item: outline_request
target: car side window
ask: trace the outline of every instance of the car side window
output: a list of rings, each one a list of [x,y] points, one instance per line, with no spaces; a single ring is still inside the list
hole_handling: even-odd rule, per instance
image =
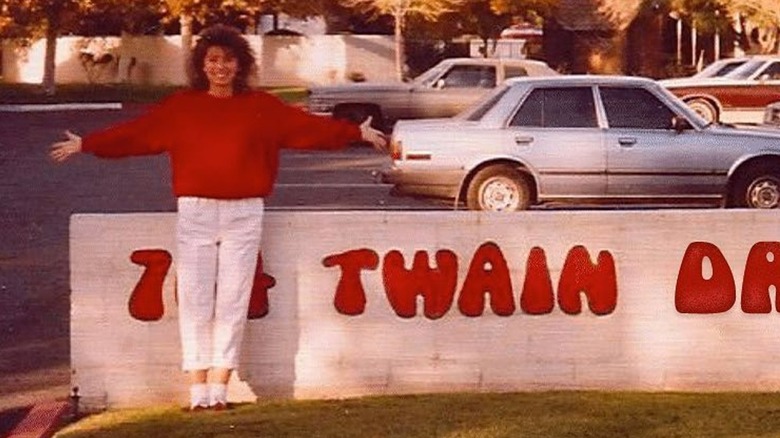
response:
[[[760,78],[770,80],[775,80],[780,79],[780,63],[776,62],[773,62],[764,69],[759,76]]]
[[[496,86],[496,70],[494,66],[457,65],[451,68],[441,79],[443,82],[443,88],[492,88]]]
[[[721,68],[718,70],[714,76],[723,76],[729,73],[744,64],[744,62],[737,62],[733,63],[730,63],[726,64]]]
[[[611,87],[600,87],[600,92],[610,128],[660,129],[664,130],[673,129],[673,121],[674,113],[668,106],[649,91],[643,88]]]
[[[528,72],[524,67],[520,66],[505,66],[505,78],[519,77],[523,77],[528,76]]]
[[[511,121],[509,126],[524,127],[563,128],[598,128],[598,124],[591,87],[566,87],[564,88],[539,88],[532,91],[525,100],[520,108]]]

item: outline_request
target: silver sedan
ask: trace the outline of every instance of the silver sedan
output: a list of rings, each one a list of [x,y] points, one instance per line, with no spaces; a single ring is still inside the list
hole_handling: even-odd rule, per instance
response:
[[[709,203],[734,207],[777,208],[780,204],[780,131],[768,129],[741,130],[707,123],[674,95],[650,79],[614,76],[560,76],[556,77],[511,79],[473,107],[454,118],[398,122],[391,138],[392,168],[383,173],[383,181],[394,184],[394,193],[452,199],[474,210],[506,211],[523,210],[533,205],[552,202],[599,203],[668,203],[676,201]]]

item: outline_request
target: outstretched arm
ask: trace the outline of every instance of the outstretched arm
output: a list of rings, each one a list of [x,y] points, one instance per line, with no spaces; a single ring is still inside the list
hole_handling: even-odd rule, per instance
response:
[[[374,148],[375,149],[380,152],[386,152],[387,141],[383,133],[371,126],[372,120],[372,116],[369,116],[365,121],[361,123],[360,128],[362,140],[371,143]]]
[[[81,152],[82,148],[82,138],[68,130],[64,131],[68,140],[57,142],[51,145],[50,157],[57,162],[62,162],[74,155]]]
[[[274,96],[260,95],[264,102],[265,109],[262,116],[276,119],[271,123],[277,130],[282,147],[297,149],[313,149],[330,150],[343,148],[354,142],[365,141],[370,143],[379,151],[385,151],[386,141],[382,132],[371,127],[371,117],[359,125],[345,120],[339,120],[326,116],[311,114],[300,108],[288,105]]]
[[[102,158],[120,158],[132,156],[151,155],[163,153],[169,143],[170,125],[170,114],[176,109],[174,105],[179,95],[172,95],[147,110],[143,115],[97,131],[88,135],[83,138],[69,131],[64,132],[68,139],[52,144],[50,155],[55,162],[61,162],[66,160],[76,153],[89,153]]]

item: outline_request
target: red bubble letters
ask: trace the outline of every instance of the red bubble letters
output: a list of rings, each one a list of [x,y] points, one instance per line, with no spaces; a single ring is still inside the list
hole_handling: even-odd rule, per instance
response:
[[[448,313],[455,302],[459,262],[458,255],[450,250],[440,250],[435,253],[436,268],[429,267],[429,254],[423,250],[415,253],[411,269],[406,269],[404,257],[400,251],[392,250],[383,257],[381,270],[385,296],[398,317],[413,318],[417,312],[417,296],[423,297],[423,315],[430,319],[438,319]],[[582,246],[575,246],[569,252],[563,267],[558,285],[558,306],[567,314],[581,313],[581,292],[587,297],[590,311],[598,315],[612,314],[617,304],[617,285],[614,259],[609,252],[603,251],[598,255],[597,264],[592,263],[588,251]],[[483,315],[487,295],[490,310],[497,315],[506,316],[514,314],[517,307],[508,263],[500,247],[495,242],[486,242],[477,248],[472,257],[457,300],[457,308],[464,316],[477,317]],[[157,321],[164,315],[162,293],[164,280],[172,263],[170,252],[160,249],[145,249],[132,252],[131,261],[145,268],[130,297],[128,306],[131,317],[143,321]],[[366,295],[360,275],[363,270],[378,270],[380,262],[379,254],[370,249],[357,249],[324,257],[322,264],[326,267],[339,267],[340,273],[334,296],[334,304],[337,311],[345,315],[361,315],[366,308]],[[531,250],[526,263],[526,274],[519,302],[520,309],[527,314],[537,315],[550,313],[555,305],[555,296],[544,250],[536,247]],[[268,289],[275,286],[275,278],[264,273],[261,255],[258,260],[248,314],[250,319],[260,318],[268,314]]]
[[[601,316],[613,314],[617,306],[618,289],[615,259],[609,251],[600,251],[594,264],[585,246],[577,245],[568,251],[555,288],[553,284],[545,250],[534,246],[525,260],[524,279],[517,278],[512,275],[506,256],[498,244],[489,241],[480,245],[471,256],[463,278],[459,278],[462,257],[450,249],[441,249],[432,254],[422,250],[415,252],[407,269],[407,261],[400,250],[392,250],[381,256],[372,249],[360,248],[326,256],[321,260],[324,267],[338,269],[338,281],[335,287],[333,305],[342,315],[355,316],[363,314],[368,304],[362,276],[365,271],[379,271],[386,299],[395,314],[403,318],[412,318],[418,315],[418,302],[422,304],[421,315],[432,320],[442,318],[455,307],[463,316],[481,317],[487,308],[495,315],[506,317],[520,312],[531,315],[550,314],[557,305],[563,313],[571,315],[581,314],[583,296],[591,313]],[[701,314],[714,314],[730,311],[735,304],[737,297],[734,275],[724,255],[716,245],[708,242],[693,242],[687,246],[676,280],[675,306],[678,313]],[[775,309],[780,313],[780,242],[757,242],[751,249],[747,258],[741,290],[741,310],[745,313],[770,313],[772,309],[771,293],[775,293]],[[145,268],[129,298],[128,311],[133,318],[143,321],[157,321],[164,315],[162,295],[163,283],[172,263],[171,253],[162,249],[143,249],[132,252],[131,261]],[[263,318],[269,311],[268,290],[276,285],[275,279],[264,272],[261,255],[258,260],[248,314],[250,319]]]
[[[429,267],[429,253],[425,251],[415,252],[410,269],[406,269],[403,255],[397,250],[389,251],[382,259],[382,277],[385,295],[394,311],[399,317],[408,318],[416,316],[418,296],[423,300],[423,315],[430,319],[438,319],[448,313],[455,302],[459,263],[458,254],[445,249],[435,252],[436,268]],[[614,259],[608,251],[602,251],[594,265],[586,248],[582,246],[575,246],[568,253],[559,279],[557,299],[559,308],[567,314],[578,314],[582,311],[581,292],[587,297],[590,311],[598,316],[612,314],[617,306],[617,283]],[[516,302],[508,263],[500,247],[495,242],[486,242],[477,248],[471,259],[457,298],[457,307],[461,314],[470,317],[482,316],[487,295],[490,311],[499,316],[510,316],[516,312]],[[334,304],[337,311],[346,315],[361,315],[366,309],[366,294],[361,278],[362,271],[378,269],[379,256],[375,251],[363,248],[328,256],[323,259],[323,266],[340,268],[340,277],[335,291]],[[544,250],[535,246],[530,252],[526,264],[526,276],[520,294],[519,305],[523,313],[535,315],[551,313],[555,305],[555,296]]]
[[[172,262],[171,254],[163,249],[146,249],[133,251],[130,258],[132,262],[145,268],[129,299],[128,309],[132,318],[142,321],[156,321],[162,318],[164,312],[164,308],[162,296],[163,292],[163,284]],[[275,287],[275,278],[264,273],[262,255],[259,253],[254,278],[248,312],[248,319],[256,319],[264,317],[269,312],[268,295],[268,289]]]
[[[724,255],[716,245],[706,242],[693,242],[688,247],[683,258],[677,279],[675,295],[675,305],[679,313],[705,314],[723,313],[730,310],[736,302],[736,289],[734,275]],[[772,309],[770,293],[774,288],[776,309],[780,313],[780,242],[758,242],[751,249],[748,255],[744,271],[741,295],[741,310],[745,313],[770,313]],[[710,263],[705,272],[705,259]]]

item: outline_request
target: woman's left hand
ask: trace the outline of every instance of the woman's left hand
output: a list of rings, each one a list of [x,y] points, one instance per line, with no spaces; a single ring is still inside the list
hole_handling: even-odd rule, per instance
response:
[[[370,115],[360,126],[361,134],[363,140],[372,144],[375,149],[381,152],[386,152],[387,141],[384,134],[380,131],[376,129],[371,126],[372,121],[372,117]]]
[[[65,131],[65,134],[68,139],[67,140],[55,143],[51,147],[50,156],[54,161],[59,162],[65,161],[73,155],[82,151],[82,141],[81,137],[69,131]]]

